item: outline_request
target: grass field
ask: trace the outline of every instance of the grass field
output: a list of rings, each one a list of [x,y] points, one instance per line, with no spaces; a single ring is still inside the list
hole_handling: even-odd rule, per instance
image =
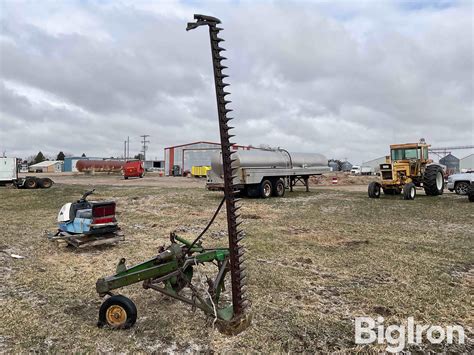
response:
[[[127,240],[115,246],[76,251],[49,241],[43,235],[44,230],[54,230],[58,211],[63,204],[77,199],[85,190],[84,186],[59,184],[48,190],[21,190],[0,188],[0,352],[39,351],[111,351],[115,352],[200,350],[205,351],[297,351],[382,350],[382,345],[358,346],[354,343],[354,318],[358,316],[385,317],[385,324],[400,323],[412,315],[419,324],[462,325],[472,340],[474,259],[473,251],[474,209],[465,197],[448,194],[434,198],[419,195],[415,201],[403,201],[398,195],[371,201],[364,192],[324,189],[288,194],[282,199],[244,199],[242,208],[248,253],[248,283],[252,304],[253,324],[244,332],[234,338],[220,334],[200,311],[192,312],[189,306],[163,297],[138,285],[127,287],[120,292],[136,302],[139,318],[134,328],[122,332],[96,328],[96,323],[101,300],[94,291],[97,278],[114,273],[117,260],[126,256],[128,265],[142,261],[156,254],[158,247],[167,243],[170,230],[178,229],[180,235],[192,237],[204,227],[220,200],[220,194],[195,187],[183,189],[166,187],[96,186],[100,198],[113,198],[117,201],[118,218]],[[226,245],[225,219],[222,213],[204,241],[205,245]],[[462,345],[448,346],[424,344],[410,347],[416,351],[469,351],[473,349],[472,341]],[[24,259],[11,258],[11,254],[22,255]]]

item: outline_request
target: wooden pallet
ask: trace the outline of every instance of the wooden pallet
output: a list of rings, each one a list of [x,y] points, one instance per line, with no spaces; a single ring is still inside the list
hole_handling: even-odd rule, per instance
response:
[[[116,243],[125,239],[123,233],[120,231],[116,231],[116,232],[104,234],[92,235],[79,234],[79,235],[74,234],[70,234],[66,232],[60,232],[55,235],[48,234],[48,238],[53,241],[62,241],[67,243],[67,244],[77,248],[82,248],[101,245],[110,244]]]

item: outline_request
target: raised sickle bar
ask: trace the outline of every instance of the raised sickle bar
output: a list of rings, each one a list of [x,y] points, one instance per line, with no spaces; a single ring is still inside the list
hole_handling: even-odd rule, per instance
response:
[[[244,236],[243,231],[238,229],[240,223],[237,211],[241,208],[237,204],[237,199],[235,198],[236,190],[233,183],[235,171],[232,166],[232,157],[231,146],[235,144],[230,142],[230,138],[234,136],[228,132],[232,129],[227,123],[232,119],[226,115],[232,111],[225,106],[232,101],[227,101],[225,97],[231,93],[224,91],[224,88],[230,84],[223,83],[223,79],[228,76],[222,72],[226,67],[221,62],[226,59],[221,54],[225,49],[220,46],[220,42],[225,41],[218,35],[223,29],[217,26],[221,21],[214,17],[196,14],[194,16],[195,22],[188,23],[187,30],[191,30],[201,26],[208,26],[209,30],[217,105],[223,164],[224,190],[228,229],[230,260],[230,267],[232,291],[234,329],[233,333],[239,332],[247,327],[250,322],[250,318],[248,310],[249,306],[249,302],[246,298],[246,289],[245,285],[246,281],[244,262],[244,254],[245,250],[241,243]],[[236,323],[240,325],[235,329]]]

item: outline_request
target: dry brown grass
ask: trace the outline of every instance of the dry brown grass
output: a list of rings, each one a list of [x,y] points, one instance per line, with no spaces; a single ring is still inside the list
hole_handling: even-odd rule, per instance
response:
[[[100,277],[112,274],[119,259],[126,256],[128,264],[140,262],[155,254],[159,246],[167,243],[169,232],[178,228],[183,236],[194,236],[205,224],[220,200],[220,194],[198,188],[180,189],[174,188],[119,186],[97,186],[101,198],[114,198],[117,202],[119,220],[127,240],[115,246],[77,251],[47,241],[42,234],[45,229],[54,230],[57,213],[62,204],[76,199],[85,189],[80,186],[57,185],[49,190],[0,190],[0,262],[2,280],[0,286],[0,352],[39,351],[111,351],[115,352],[207,350],[222,351],[330,351],[358,349],[353,340],[353,320],[356,315],[385,316],[387,323],[404,321],[409,315],[426,324],[461,324],[472,335],[472,306],[473,238],[473,209],[464,198],[449,194],[434,199],[419,195],[415,201],[404,201],[397,197],[369,200],[364,192],[323,190],[288,194],[285,198],[268,200],[246,199],[243,204],[244,227],[247,233],[249,285],[253,316],[253,325],[242,334],[233,337],[225,336],[212,329],[209,320],[199,311],[193,313],[187,305],[163,297],[138,285],[121,290],[137,304],[139,318],[135,327],[126,331],[99,329],[95,326],[101,301],[95,292],[95,281]],[[225,219],[221,216],[203,242],[207,245],[225,245]],[[411,350],[444,350],[426,344]],[[471,345],[447,348],[453,351],[469,351]],[[12,259],[10,253],[22,255],[25,259]]]

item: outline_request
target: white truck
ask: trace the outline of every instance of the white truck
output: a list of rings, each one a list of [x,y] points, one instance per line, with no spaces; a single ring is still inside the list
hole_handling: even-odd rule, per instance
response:
[[[251,197],[258,197],[267,198],[271,196],[280,197],[284,195],[286,188],[293,192],[293,187],[298,183],[302,184],[306,187],[306,191],[309,191],[309,177],[331,171],[326,157],[320,154],[300,153],[290,153],[285,150],[264,150],[257,149],[253,150],[242,150],[236,151],[232,154],[234,173],[234,185],[238,187],[243,195]],[[206,187],[210,190],[223,190],[223,177],[222,158],[220,153],[214,155],[211,161],[211,169],[207,173],[207,180]]]
[[[352,165],[351,172],[350,170],[351,175],[373,175],[374,171],[370,166],[360,166],[354,165],[353,167]]]
[[[53,181],[49,178],[40,178],[33,176],[27,176],[23,178],[18,177],[18,166],[16,158],[0,158],[0,186],[13,185],[18,188],[25,188],[29,189],[40,188],[49,188],[53,185]]]

